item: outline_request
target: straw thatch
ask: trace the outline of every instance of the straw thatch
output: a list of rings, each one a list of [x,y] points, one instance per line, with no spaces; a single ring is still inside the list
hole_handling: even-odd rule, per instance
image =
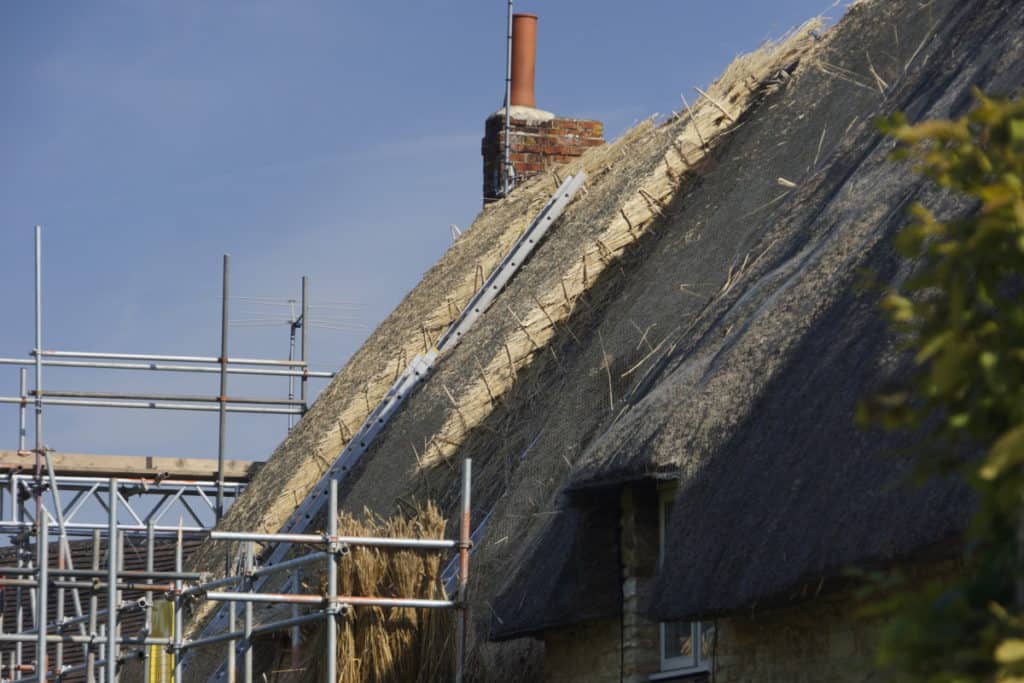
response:
[[[407,404],[341,491],[347,508],[390,513],[399,500],[435,497],[452,510],[454,471],[448,461],[457,448],[477,458],[476,517],[486,514],[506,492],[526,494],[533,509],[552,492],[561,459],[530,473],[544,478],[543,485],[521,488],[509,479],[519,464],[508,453],[524,446],[525,430],[517,434],[520,410],[554,361],[550,348],[575,335],[572,326],[587,318],[597,301],[589,299],[600,281],[621,277],[623,259],[640,241],[658,237],[654,226],[662,220],[673,193],[695,176],[710,154],[736,124],[705,97],[661,127],[647,120],[612,144],[590,151],[569,167],[525,183],[506,200],[488,206],[473,225],[382,324],[324,392],[221,522],[224,529],[274,530],[285,520],[409,358],[424,350],[453,317],[558,184],[558,178],[581,167],[589,173],[588,187],[498,300],[451,354],[442,359],[438,372]],[[778,89],[779,73],[787,73],[815,43],[815,22],[739,60],[706,92],[717,103],[728,103],[737,118]],[[214,573],[222,570],[225,544],[208,543],[192,565]],[[193,630],[202,624],[208,612],[201,609],[190,623]]]
[[[971,505],[967,491],[947,480],[916,488],[904,485],[911,463],[894,455],[917,445],[913,438],[858,431],[852,422],[856,401],[900,373],[907,363],[878,317],[875,292],[855,288],[862,268],[872,269],[883,283],[906,277],[889,245],[909,202],[919,199],[950,215],[971,208],[927,190],[926,182],[886,158],[892,146],[867,125],[850,124],[831,153],[821,157],[818,142],[851,120],[865,121],[890,111],[905,110],[913,119],[959,115],[970,102],[970,86],[1011,94],[1024,84],[1024,6],[1003,0],[932,3],[923,11],[916,3],[860,3],[835,29],[827,47],[816,55],[815,73],[801,72],[776,115],[760,114],[732,140],[738,160],[705,177],[701,194],[717,208],[680,207],[680,225],[701,223],[737,245],[746,208],[728,206],[745,194],[733,184],[757,170],[771,177],[797,178],[796,187],[779,188],[779,200],[754,218],[764,228],[737,251],[723,284],[667,338],[638,381],[629,386],[616,417],[590,445],[567,479],[571,491],[661,476],[681,481],[666,544],[672,549],[651,602],[651,616],[668,620],[746,610],[785,598],[804,582],[840,575],[846,567],[892,562],[910,557],[962,532]],[[715,253],[705,247],[696,254],[651,254],[642,269],[700,278]],[[495,634],[525,629],[546,615],[520,615],[504,613]],[[543,576],[528,576],[509,586],[500,604],[543,583]],[[848,80],[877,69],[885,88],[856,87]],[[781,150],[765,150],[772,124],[778,125]],[[786,162],[807,167],[791,176],[781,172]],[[539,544],[534,552],[550,563],[551,547]],[[904,52],[893,51],[898,33]],[[607,557],[594,553],[595,565]]]
[[[339,683],[427,683],[451,678],[454,660],[454,615],[450,610],[356,607],[339,620],[337,662]],[[390,551],[374,548],[356,547],[339,561],[338,588],[340,595],[404,598],[447,599],[440,579],[442,559],[438,552],[404,550]],[[368,512],[360,518],[344,513],[339,520],[339,534],[349,536],[431,539],[443,538],[446,522],[435,506],[428,504],[410,514],[383,518]],[[279,658],[268,666],[268,676],[277,683],[322,680],[325,657],[326,635],[323,622],[305,630],[302,652],[296,657],[285,649],[278,650]],[[325,593],[327,586],[322,576],[310,579],[309,592]]]
[[[698,563],[746,551],[749,519],[775,519],[790,537],[774,537],[783,547],[810,539],[803,562],[784,571],[758,566],[783,583],[829,564],[828,530],[814,526],[829,499],[807,493],[851,484],[843,504],[859,501],[900,468],[854,463],[854,456],[882,445],[838,428],[853,396],[882,374],[864,374],[886,347],[869,334],[870,301],[847,298],[858,266],[887,266],[883,245],[919,185],[909,173],[888,164],[870,118],[899,107],[916,116],[948,113],[964,105],[968,81],[999,88],[1013,83],[1020,9],[1008,0],[878,2],[860,2],[827,34],[815,23],[736,61],[721,79],[661,124],[650,120],[571,165],[518,187],[509,199],[492,204],[373,334],[277,451],[224,521],[224,528],[274,530],[288,516],[407,360],[430,345],[565,175],[583,167],[589,175],[588,186],[491,308],[402,410],[342,485],[342,506],[389,516],[412,499],[434,499],[450,517],[458,498],[456,455],[474,458],[474,525],[484,524],[474,554],[470,593],[478,636],[494,621],[514,635],[612,610],[587,590],[560,590],[576,574],[614,577],[614,558],[587,569],[583,562],[612,553],[586,550],[609,527],[592,525],[608,507],[581,512],[558,493],[568,484],[581,490],[649,476],[680,477],[684,486],[738,487],[728,496],[706,491],[705,504],[737,503],[730,511],[692,510],[701,525],[700,552],[681,553]],[[537,649],[528,641],[492,644],[476,639],[472,664],[478,678],[537,678]],[[907,549],[960,519],[956,505],[935,517],[941,495],[912,533],[880,536],[882,546]],[[850,448],[848,469],[821,463],[831,429]],[[834,366],[819,387],[814,369],[795,362],[797,356],[823,356]],[[224,549],[208,543],[197,565],[216,572]],[[737,573],[716,575],[702,563],[705,580],[727,587],[745,577]],[[881,488],[871,503],[892,510],[900,496]],[[870,531],[871,517],[854,514],[861,507],[834,513]],[[212,657],[192,663],[197,677],[220,662]],[[682,574],[665,582],[664,595],[679,593]],[[738,594],[772,584],[738,582]],[[501,601],[495,598],[511,575],[517,577]],[[802,504],[789,504],[793,482]],[[756,419],[771,414],[775,431]],[[779,454],[791,442],[804,449]]]

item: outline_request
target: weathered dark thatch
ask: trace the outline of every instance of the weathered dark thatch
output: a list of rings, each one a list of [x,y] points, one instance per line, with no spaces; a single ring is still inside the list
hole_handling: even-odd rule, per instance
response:
[[[621,607],[621,591],[618,529],[619,513],[617,492],[606,492],[566,504],[538,541],[532,562],[519,566],[511,583],[521,585],[528,579],[529,591],[506,592],[494,605],[495,613],[501,615],[492,626],[492,637],[498,640],[518,637],[550,626],[571,624],[618,615]]]
[[[616,418],[578,460],[567,486],[576,491],[652,477],[681,479],[668,540],[669,555],[652,603],[652,616],[668,620],[726,612],[764,603],[805,581],[833,575],[849,566],[901,559],[962,531],[970,507],[966,490],[941,481],[919,489],[905,486],[909,463],[892,455],[911,444],[877,433],[857,431],[852,421],[856,401],[900,369],[901,359],[878,316],[874,294],[855,292],[860,269],[873,268],[884,282],[904,278],[888,245],[910,201],[921,200],[948,212],[966,209],[949,198],[930,195],[923,181],[886,158],[891,146],[869,125],[856,124],[901,109],[915,119],[959,115],[969,105],[971,85],[993,92],[1015,92],[1024,82],[1024,5],[1006,0],[930,3],[925,13],[917,3],[861,3],[836,27],[817,63],[826,80],[802,70],[772,111],[756,110],[722,153],[721,166],[705,176],[699,189],[681,200],[669,230],[700,224],[702,244],[686,253],[660,244],[631,277],[653,288],[655,278],[698,283],[722,267],[718,249],[735,257],[724,286],[697,314],[681,318],[640,381],[629,390]],[[801,162],[809,165],[793,192],[779,191],[776,205],[753,218],[735,207],[748,189],[743,180],[758,172],[773,178]],[[892,73],[879,66],[879,54],[893,45],[893,34],[912,45]],[[831,155],[818,165],[819,141],[843,126],[852,126]],[[507,589],[516,595],[534,589],[545,577],[528,573]],[[555,614],[543,612],[533,618],[548,625]],[[537,550],[549,562],[550,546]],[[885,97],[870,97],[872,87]]]
[[[342,506],[388,515],[412,500],[435,500],[450,517],[458,505],[458,457],[474,458],[474,524],[478,524],[471,576],[474,677],[484,680],[536,680],[539,649],[528,639],[488,644],[490,628],[505,638],[614,613],[616,500],[610,492],[621,482],[654,477],[680,479],[679,516],[692,524],[671,529],[672,560],[659,588],[655,612],[665,618],[737,608],[848,563],[898,557],[960,528],[967,506],[962,492],[940,487],[910,493],[892,488],[907,466],[871,458],[894,444],[851,427],[854,400],[897,365],[868,297],[851,294],[858,269],[872,265],[886,277],[901,277],[886,246],[909,201],[923,194],[924,183],[885,158],[889,148],[870,123],[877,115],[904,109],[914,118],[959,114],[970,103],[969,85],[1005,92],[1022,84],[1024,5],[1013,0],[869,0],[855,4],[837,26],[822,35],[811,25],[734,63],[698,103],[661,125],[643,124],[558,173],[587,169],[587,187],[489,310],[402,409],[343,483]],[[489,207],[366,343],[307,414],[222,523],[227,528],[274,529],[286,518],[411,355],[422,351],[465,302],[558,182],[555,176],[536,178]],[[210,543],[194,565],[216,571],[224,550]],[[220,661],[197,655],[189,671],[202,680]]]

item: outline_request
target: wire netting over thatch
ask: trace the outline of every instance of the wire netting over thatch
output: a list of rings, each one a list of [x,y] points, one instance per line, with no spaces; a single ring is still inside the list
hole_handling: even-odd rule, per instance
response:
[[[616,609],[612,601],[588,600],[588,590],[561,592],[549,575],[615,577],[615,544],[578,542],[544,531],[584,529],[588,538],[606,538],[585,517],[566,524],[564,487],[615,486],[636,477],[680,478],[690,526],[671,529],[678,553],[662,583],[661,605],[676,613],[704,609],[699,600],[714,595],[715,607],[746,604],[758,592],[784,590],[792,581],[857,559],[860,550],[891,557],[929,542],[962,519],[963,495],[925,493],[916,498],[886,487],[901,470],[867,458],[879,444],[857,439],[850,426],[852,398],[884,369],[891,344],[871,327],[872,301],[850,294],[860,266],[886,266],[886,246],[906,204],[922,187],[910,173],[891,164],[871,122],[879,114],[903,108],[914,118],[953,114],[968,103],[970,83],[1009,91],[1021,84],[1023,4],[1009,0],[879,0],[856,3],[832,30],[814,23],[735,61],[719,80],[662,123],[644,121],[619,139],[526,184],[486,209],[361,348],[279,448],[223,522],[224,528],[274,531],[301,500],[411,356],[428,349],[566,174],[586,169],[588,184],[491,308],[410,399],[342,484],[342,506],[389,516],[411,499],[433,499],[449,516],[459,503],[455,457],[472,457],[475,546],[470,591],[474,629],[472,670],[480,680],[537,680],[541,646],[531,639],[486,643],[492,621],[515,635]],[[224,549],[208,543],[197,566],[218,572]],[[193,664],[197,679],[220,662],[213,654]],[[666,94],[685,85],[666,76]],[[498,601],[503,586],[513,574],[518,579]],[[542,608],[517,611],[537,598]],[[552,542],[531,551],[538,537]],[[533,565],[546,575],[531,579]]]
[[[875,130],[872,119],[900,109],[913,119],[958,117],[970,104],[972,85],[994,93],[1018,93],[1024,84],[1024,4],[1007,0],[862,3],[855,5],[811,59],[803,62],[786,91],[751,117],[724,148],[717,168],[703,176],[700,190],[681,199],[667,229],[675,234],[699,225],[698,248],[676,247],[663,240],[639,265],[600,324],[606,346],[622,316],[668,327],[651,356],[620,390],[612,418],[601,425],[563,481],[575,495],[648,478],[678,478],[679,489],[665,541],[669,551],[650,606],[652,618],[671,620],[749,610],[807,595],[797,587],[842,574],[846,568],[905,560],[961,532],[969,515],[971,501],[965,488],[947,480],[919,488],[906,483],[912,464],[905,456],[914,439],[855,428],[856,402],[900,373],[908,362],[878,314],[878,290],[857,288],[865,268],[874,272],[880,284],[900,281],[909,274],[890,246],[910,203],[920,199],[944,216],[971,209],[962,202],[932,190],[928,182],[888,157],[893,145]],[[518,609],[519,597],[545,585],[545,575],[522,576],[496,601],[496,633],[526,633],[551,615]],[[528,570],[537,556],[549,567],[555,552],[569,566],[571,540],[540,542],[520,564]],[[673,283],[701,293],[693,308],[652,311]],[[594,567],[617,560],[597,546],[582,552]],[[749,196],[774,186],[774,194],[759,204]],[[710,282],[710,292],[688,285]],[[720,253],[732,260],[723,270]]]
[[[391,608],[360,606],[339,619],[337,666],[339,683],[428,683],[451,679],[454,660],[455,616],[452,610]],[[340,595],[406,598],[447,599],[440,578],[443,560],[441,553],[409,550],[390,551],[377,548],[356,547],[339,560],[338,589]],[[429,503],[411,515],[400,515],[384,518],[367,511],[361,518],[345,513],[339,519],[339,535],[399,538],[438,539],[443,537],[446,522],[435,506]],[[323,680],[326,638],[323,621],[306,629],[298,667],[285,662],[293,657],[283,652],[280,660],[269,668],[274,680],[280,683]],[[311,581],[308,592],[325,593],[327,583],[320,577]]]

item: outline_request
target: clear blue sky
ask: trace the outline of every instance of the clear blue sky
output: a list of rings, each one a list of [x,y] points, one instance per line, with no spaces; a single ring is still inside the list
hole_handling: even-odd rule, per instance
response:
[[[310,275],[313,301],[358,300],[360,323],[372,330],[448,246],[450,222],[466,228],[480,207],[481,188],[480,140],[484,118],[502,104],[505,0],[436,0],[429,2],[9,2],[0,4],[0,292],[0,356],[23,356],[32,346],[32,225],[44,225],[44,347],[64,349],[217,355],[221,254],[232,253],[233,294],[281,298],[297,296],[299,276]],[[829,0],[651,0],[633,2],[522,0],[515,9],[539,13],[537,106],[563,115],[598,118],[613,138],[647,115],[677,109],[680,93],[708,83],[737,55],[821,12],[835,18],[843,11]],[[216,454],[215,415],[54,407],[46,412],[45,442],[60,451],[197,456]],[[63,389],[216,392],[215,377],[47,371],[43,386]],[[283,309],[246,307],[238,301],[233,318],[280,316],[279,327],[232,327],[232,355],[283,357],[288,351]],[[231,417],[227,456],[265,459],[286,431],[284,418]],[[316,368],[336,369],[368,333],[313,328],[310,360]],[[16,440],[16,408],[0,405],[0,448],[13,448]],[[231,394],[277,393],[284,385],[232,380]],[[17,370],[0,365],[0,396],[17,394]]]

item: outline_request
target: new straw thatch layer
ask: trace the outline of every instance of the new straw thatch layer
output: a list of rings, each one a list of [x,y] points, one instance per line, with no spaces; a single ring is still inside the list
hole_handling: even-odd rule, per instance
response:
[[[537,380],[564,361],[552,347],[577,334],[572,327],[588,319],[601,301],[591,298],[601,282],[621,277],[623,259],[643,241],[652,239],[679,189],[695,181],[712,152],[752,107],[770,97],[816,42],[813,22],[780,41],[738,59],[723,76],[664,126],[646,120],[614,143],[590,151],[572,165],[523,184],[508,199],[488,206],[471,227],[384,322],[333,381],[260,472],[220,525],[226,529],[276,530],[311,487],[410,357],[426,349],[458,312],[566,174],[582,168],[588,172],[588,186],[491,308],[452,353],[442,359],[436,375],[410,400],[342,488],[345,507],[389,513],[411,497],[438,499],[447,511],[454,509],[455,470],[449,461],[458,448],[477,459],[474,517],[481,520],[506,492],[527,497],[530,513],[550,495],[563,458],[533,469],[521,493],[511,478],[523,459],[512,455],[536,437],[538,425],[518,415],[538,389]],[[192,565],[214,573],[222,570],[226,544],[208,543]],[[195,656],[209,667],[219,664],[218,658],[200,653]],[[209,612],[201,609],[189,627],[198,628]],[[601,420],[604,411],[588,411]],[[590,417],[578,426],[586,430]]]
[[[339,621],[337,660],[338,683],[429,683],[452,678],[454,658],[455,614],[450,610],[364,607],[355,607]],[[341,595],[407,598],[447,599],[440,578],[444,557],[438,552],[405,550],[393,551],[357,546],[339,560],[338,588]],[[361,518],[346,513],[339,517],[339,535],[399,538],[436,539],[444,536],[445,521],[435,505],[429,504],[410,514],[383,518],[367,511]],[[271,667],[272,680],[282,683],[324,679],[326,632],[322,621],[306,629],[298,666],[285,663],[292,655],[282,654],[281,660]],[[326,592],[326,583],[322,576],[310,580],[309,592]]]

